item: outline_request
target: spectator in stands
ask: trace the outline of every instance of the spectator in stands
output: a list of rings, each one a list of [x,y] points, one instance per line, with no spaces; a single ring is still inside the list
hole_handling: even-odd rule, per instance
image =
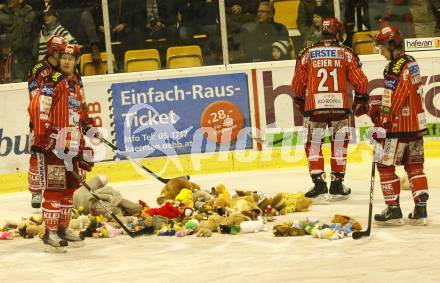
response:
[[[319,41],[321,37],[321,30],[324,19],[330,17],[330,11],[324,6],[316,6],[313,12],[312,24],[311,25],[308,32],[303,36],[304,42],[304,46],[310,46],[315,43]]]
[[[240,52],[241,50],[241,42],[240,42],[242,30],[243,25],[250,22],[253,22],[255,19],[259,1],[255,0],[225,0],[225,5],[228,42],[229,54],[229,58],[231,62],[238,61],[244,55]]]
[[[14,64],[12,48],[11,49],[12,44],[11,40],[8,34],[1,34],[0,37],[0,84],[4,84],[8,83],[19,82],[15,73],[14,70],[18,69],[13,67]]]
[[[257,12],[257,21],[251,25],[247,25],[244,28],[242,43],[244,52],[244,62],[251,62],[268,61],[272,60],[272,44],[279,40],[289,42],[288,31],[284,25],[274,22],[274,9],[270,2],[264,1],[259,4]]]
[[[367,0],[344,0],[344,24],[347,36],[345,43],[348,46],[352,46],[352,40],[353,34],[359,31],[370,30],[371,28],[369,14],[369,6]]]
[[[411,0],[409,4],[409,9],[413,18],[414,27],[416,36],[421,38],[426,37],[432,37],[436,36],[436,28],[437,20],[434,13],[434,4],[440,5],[438,0],[433,1],[425,0]]]
[[[49,38],[55,35],[59,36],[64,37],[69,44],[76,44],[77,42],[75,38],[60,24],[58,20],[59,18],[59,14],[49,6],[44,12],[43,21],[44,19],[44,24],[39,37],[35,40],[34,49],[34,56],[38,58],[38,61],[42,60],[46,56],[47,50],[47,42]]]
[[[326,7],[330,14],[326,17],[333,17],[334,15],[333,0],[300,0],[298,11],[297,24],[299,32],[300,32],[302,41],[304,46],[310,36],[310,28],[313,23],[313,14],[317,6],[321,6]]]
[[[182,0],[179,6],[179,10],[181,17],[180,26],[178,30],[178,37],[182,44],[195,44],[194,35],[201,34],[207,35],[207,40],[202,44],[202,48],[204,61],[207,65],[218,64],[221,62],[221,41],[219,23],[219,4],[218,0]]]
[[[71,32],[80,45],[82,45],[85,49],[81,53],[91,52],[93,62],[97,68],[101,62],[98,32],[97,31],[97,25],[95,19],[97,16],[102,14],[99,4],[102,1],[90,0],[50,0],[49,5],[54,9],[58,11],[60,15],[60,21],[61,25]]]
[[[135,12],[134,5],[135,3],[130,0],[108,0],[108,7],[110,30],[110,34],[112,45],[112,51],[116,59],[117,64],[115,67],[117,70],[123,66],[124,54],[127,50],[135,49],[136,47],[134,35],[132,27],[133,25],[132,17],[131,13]],[[95,22],[97,23],[98,36],[100,40],[100,49],[105,51],[105,36],[104,23],[102,13],[102,2],[98,1],[94,13]]]
[[[228,19],[237,22],[241,22],[243,23],[253,21],[255,17],[257,11],[259,0],[225,0],[225,6],[226,12]]]
[[[8,0],[6,4],[0,7],[0,27],[4,30],[1,32],[8,34],[8,35],[12,41],[11,45],[14,58],[13,71],[16,75],[17,81],[25,81],[30,68],[34,62],[34,59],[32,53],[33,41],[36,36],[37,32],[35,29],[36,23],[35,25],[36,18],[31,6],[24,4],[22,0]]]
[[[43,16],[44,12],[46,9],[46,2],[49,2],[49,0],[24,0],[23,3],[27,4],[32,7],[32,8],[36,15],[37,20],[36,23],[37,24],[36,29],[38,31],[40,31],[44,23],[43,22]]]
[[[170,45],[176,45],[178,14],[179,5],[178,1],[162,0],[135,0],[134,16],[134,29],[136,36],[136,41],[139,47],[137,48],[142,48],[144,40],[147,39],[155,39],[163,38],[167,39]]]
[[[132,9],[128,8],[129,1],[123,0],[108,0],[108,7],[110,28],[111,38],[112,42],[117,41],[122,41],[126,46],[131,44],[130,40],[131,26],[129,26]],[[101,38],[100,42],[103,43],[104,42],[104,25],[102,13],[102,4],[98,4],[98,8],[96,21],[98,25],[99,34]],[[131,45],[127,47],[131,50]],[[104,44],[101,46],[104,47]],[[101,3],[101,1],[98,2]]]
[[[436,36],[440,36],[440,31],[439,33],[440,27],[440,0],[431,0],[429,1],[433,10],[435,18],[436,18]]]
[[[278,61],[276,60],[287,60],[292,59],[290,55],[291,53],[291,47],[289,43],[289,41],[280,40],[276,40],[272,45],[272,60]]]
[[[385,0],[386,4],[385,12],[380,20],[380,27],[391,26],[396,26],[401,32],[404,38],[414,38],[415,36],[413,17],[409,8],[409,0]]]

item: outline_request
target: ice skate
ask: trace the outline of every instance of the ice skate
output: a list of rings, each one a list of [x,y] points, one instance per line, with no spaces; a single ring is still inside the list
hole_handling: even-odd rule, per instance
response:
[[[410,225],[419,226],[426,226],[428,223],[427,212],[426,208],[426,204],[421,205],[417,204],[416,204],[413,212],[411,212],[408,216],[409,223]]]
[[[319,174],[312,174],[312,179],[314,183],[314,187],[312,187],[309,191],[305,193],[305,197],[312,199],[312,203],[315,204],[327,204],[329,203],[328,190],[327,185],[324,178],[325,174],[326,173],[321,173]]]
[[[342,183],[344,179],[344,174],[340,173],[332,173],[331,175],[332,179],[329,192],[330,194],[330,200],[333,201],[337,201],[344,200],[349,198],[351,194],[351,189]]]
[[[50,253],[63,253],[67,252],[68,241],[61,239],[58,235],[56,231],[51,231],[47,229],[46,229],[43,241],[45,245],[44,251]]]
[[[85,236],[84,233],[78,232],[80,233],[76,233],[68,229],[62,228],[58,228],[58,236],[62,239],[68,242],[68,246],[74,248],[83,247],[85,244],[84,240]]]
[[[402,210],[401,212],[400,206],[396,205],[388,205],[382,212],[381,214],[375,214],[374,216],[375,222],[379,225],[400,225],[404,224],[403,219]]]
[[[38,209],[41,208],[42,198],[42,193],[40,192],[32,192],[31,204],[32,208]]]

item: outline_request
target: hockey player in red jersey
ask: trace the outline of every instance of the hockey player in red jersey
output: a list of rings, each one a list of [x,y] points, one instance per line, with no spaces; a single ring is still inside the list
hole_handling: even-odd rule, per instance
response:
[[[349,119],[352,109],[356,115],[365,114],[368,110],[368,97],[367,93],[368,81],[361,69],[361,65],[357,56],[352,50],[341,44],[344,33],[343,25],[336,18],[324,19],[321,40],[313,45],[302,50],[297,57],[295,71],[291,87],[294,94],[294,99],[300,110],[304,115],[304,131],[305,151],[307,156],[309,169],[314,187],[304,195],[310,198],[314,198],[315,203],[328,200],[328,189],[324,169],[324,161],[321,148],[324,141],[326,128],[329,127],[331,143],[331,174],[330,199],[347,199],[352,191],[343,184],[345,173],[347,149],[350,134]],[[348,90],[349,83],[354,87],[355,93],[353,106],[351,105]]]
[[[408,217],[411,224],[427,225],[427,215],[426,204],[429,197],[427,179],[424,173],[424,154],[423,137],[426,133],[426,120],[423,108],[421,76],[419,67],[414,58],[406,54],[403,50],[403,42],[402,37],[398,29],[394,27],[383,27],[375,38],[376,44],[382,54],[389,62],[384,71],[385,88],[380,103],[372,103],[370,113],[372,120],[376,126],[383,127],[386,131],[386,139],[379,140],[383,149],[381,159],[377,164],[381,182],[381,186],[387,207],[382,213],[374,215],[375,221],[379,223],[385,223],[402,224],[402,212],[399,204],[400,188],[399,178],[395,173],[395,165],[403,165],[409,179],[415,206],[414,210]]]
[[[60,51],[64,48],[67,43],[63,37],[57,36],[52,36],[47,43],[47,53],[45,58],[34,65],[30,71],[28,78],[29,101],[31,101],[34,96],[41,91],[41,88],[45,82],[45,78],[49,76],[53,73],[54,69],[58,67]],[[37,155],[41,153],[31,152],[30,156],[28,178],[28,182],[29,190],[32,195],[31,206],[34,208],[40,208],[42,199],[42,186],[39,182],[38,176],[37,159]],[[33,138],[33,126],[30,122],[30,137]]]
[[[83,135],[86,126],[84,122],[88,119],[87,112],[82,103],[83,101],[80,81],[74,70],[79,58],[79,49],[77,45],[66,45],[60,52],[60,60],[59,71],[56,70],[46,78],[41,90],[32,99],[29,110],[34,132],[34,138],[31,148],[32,152],[42,153],[37,157],[38,165],[38,178],[44,189],[42,208],[46,231],[43,241],[49,246],[60,248],[66,247],[69,241],[78,241],[83,240],[77,236],[67,233],[66,229],[69,225],[73,193],[80,186],[80,182],[76,177],[80,169],[90,171],[93,166],[93,151],[85,146]]]

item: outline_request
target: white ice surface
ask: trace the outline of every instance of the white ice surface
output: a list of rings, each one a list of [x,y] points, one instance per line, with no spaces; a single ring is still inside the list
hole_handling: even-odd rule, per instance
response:
[[[440,186],[439,161],[428,160],[426,165],[430,187],[429,213],[430,225],[426,227],[415,227],[407,225],[400,227],[380,227],[373,225],[372,236],[356,241],[350,238],[334,241],[314,239],[310,237],[275,238],[270,231],[273,223],[267,224],[266,232],[233,236],[216,234],[211,238],[199,238],[192,236],[183,238],[150,236],[132,239],[125,235],[110,239],[86,239],[86,247],[70,249],[66,254],[49,254],[42,252],[43,245],[40,239],[15,239],[11,241],[0,241],[0,282],[440,282]],[[268,195],[278,192],[290,192],[305,191],[311,184],[305,167],[273,170],[193,176],[192,180],[207,188],[222,182],[230,189],[258,190]],[[335,213],[351,215],[366,226],[370,180],[370,164],[349,164],[346,182],[353,190],[352,199],[324,206],[312,206],[309,212],[292,214],[277,218],[275,224],[291,219],[303,219],[307,216],[316,216],[323,222],[329,221]],[[144,199],[152,206],[162,186],[159,182],[146,181],[112,184],[127,198],[133,200]],[[10,217],[29,216],[32,212],[29,203],[30,195],[26,193],[0,195],[0,217]],[[401,192],[401,205],[405,216],[412,210],[413,204],[409,190]],[[379,213],[384,206],[377,175],[373,213]]]

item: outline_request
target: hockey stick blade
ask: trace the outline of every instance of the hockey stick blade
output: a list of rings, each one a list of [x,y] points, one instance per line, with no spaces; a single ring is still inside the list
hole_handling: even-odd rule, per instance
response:
[[[114,151],[122,155],[127,158],[130,162],[143,170],[147,172],[152,176],[164,184],[168,183],[171,179],[161,177],[138,161],[132,158],[127,154],[121,151],[119,151],[117,147],[113,144],[104,138],[99,136],[95,136],[95,138],[96,138],[108,146]],[[190,177],[191,176],[187,175],[185,176],[181,176],[177,178],[185,178],[190,181]]]
[[[366,237],[370,236],[370,231],[369,229],[365,231],[356,231],[352,233],[352,238],[356,240],[362,238],[362,237]]]

